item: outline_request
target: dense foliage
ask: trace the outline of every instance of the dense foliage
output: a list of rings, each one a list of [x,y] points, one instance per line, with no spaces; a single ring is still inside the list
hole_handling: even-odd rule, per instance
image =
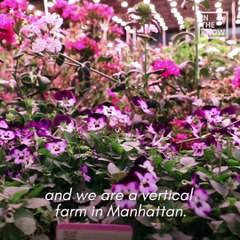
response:
[[[1,45],[0,60],[0,178],[0,239],[6,240],[37,239],[54,239],[56,224],[61,221],[130,224],[134,230],[134,239],[223,239],[234,240],[240,238],[240,190],[240,109],[240,77],[239,56],[240,48],[235,41],[211,40],[201,40],[197,42],[191,30],[193,21],[188,19],[187,31],[176,35],[169,47],[157,46],[150,33],[161,30],[148,4],[138,4],[129,14],[129,24],[137,27],[138,41],[123,42],[124,29],[111,20],[115,13],[111,7],[86,1],[81,4],[70,4],[64,0],[57,0],[51,10],[51,14],[36,16],[36,9],[28,8],[28,2],[24,0],[14,1],[3,0],[1,4],[0,23],[0,41]],[[147,209],[154,209],[163,204],[168,209],[182,208],[186,217],[93,217],[89,214],[85,217],[57,217],[54,211],[59,203],[59,199],[50,202],[44,198],[48,192],[59,193],[69,192],[72,187],[74,193],[95,192],[99,197],[103,192],[124,193],[124,200],[102,201],[98,198],[94,201],[78,201],[74,199],[61,202],[63,208],[70,209],[85,208],[89,210],[94,206],[105,211],[113,205],[122,208],[134,208],[140,205]],[[143,200],[143,194],[170,190],[178,192],[189,192],[194,189],[192,201],[183,201]],[[131,192],[137,193],[136,201],[128,199]],[[199,53],[195,54],[195,46],[198,45]]]

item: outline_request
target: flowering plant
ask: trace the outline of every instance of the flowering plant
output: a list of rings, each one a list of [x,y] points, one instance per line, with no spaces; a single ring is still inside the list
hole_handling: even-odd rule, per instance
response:
[[[65,1],[57,1],[52,10],[58,12],[61,17],[55,13],[31,18],[25,16],[17,22],[12,21],[4,7],[0,16],[4,21],[0,23],[6,31],[0,32],[0,40],[4,43],[1,52],[1,74],[0,87],[4,89],[0,105],[0,190],[0,238],[5,240],[16,239],[54,239],[56,224],[62,221],[93,223],[123,223],[131,225],[134,230],[133,239],[237,239],[240,235],[238,227],[239,220],[239,199],[240,173],[239,169],[240,147],[240,119],[238,83],[238,69],[235,75],[233,70],[237,65],[237,61],[228,61],[227,70],[223,70],[229,83],[233,82],[226,91],[222,82],[211,81],[211,84],[203,84],[212,77],[221,78],[222,70],[216,71],[220,63],[213,63],[207,72],[200,69],[201,90],[193,91],[195,82],[189,81],[195,74],[191,58],[181,64],[182,58],[190,58],[189,53],[183,52],[174,54],[173,47],[152,49],[149,45],[151,38],[146,30],[145,25],[153,24],[158,26],[148,5],[144,4],[137,5],[130,16],[137,15],[136,23],[142,23],[144,32],[138,32],[139,44],[129,46],[119,40],[100,41],[92,35],[97,19],[105,19],[113,14],[112,9],[102,4],[83,3],[84,11],[76,4],[70,4]],[[93,200],[71,198],[68,202],[61,197],[70,191],[77,193],[95,193],[97,197]],[[100,199],[103,193],[122,194],[122,199]],[[101,209],[103,213],[111,211],[112,215],[104,214],[95,217],[89,213],[94,208]],[[76,14],[81,13],[81,19],[94,19],[91,23],[78,21],[73,13],[77,8]],[[76,35],[82,36],[77,39],[71,37],[81,23],[86,30],[84,35],[80,27]],[[76,209],[87,209],[86,215],[80,216],[71,213]],[[4,45],[15,40],[19,47],[10,50]],[[212,54],[205,56],[203,52],[202,61],[212,61]],[[47,198],[47,196],[59,193],[58,197]],[[122,34],[121,30],[112,26],[118,34]],[[179,209],[182,215],[174,215]],[[192,196],[186,199],[183,195]]]

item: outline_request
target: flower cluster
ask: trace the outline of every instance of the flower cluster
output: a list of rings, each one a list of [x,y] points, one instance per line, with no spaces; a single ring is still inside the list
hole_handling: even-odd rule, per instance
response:
[[[123,199],[121,200],[115,200],[116,204],[122,208],[132,208],[136,206],[137,202],[136,197],[140,195],[141,194],[153,193],[157,192],[158,188],[156,184],[157,182],[157,177],[155,172],[154,171],[153,163],[149,159],[144,156],[140,156],[135,160],[135,164],[134,165],[130,170],[126,177],[122,179],[116,184],[112,187],[112,192],[115,193],[122,193],[123,195]]]
[[[3,0],[1,4],[0,3],[0,8],[6,11],[7,11],[11,10],[9,9],[16,10],[26,11],[28,7],[28,1],[24,0],[13,0],[15,1],[9,0]]]
[[[0,14],[0,41],[7,44],[8,45],[12,44],[15,40],[14,26],[14,22],[12,18],[7,14]]]
[[[31,49],[33,53],[42,53],[46,52],[51,53],[55,53],[59,52],[62,48],[62,45],[59,39],[61,35],[60,34],[60,26],[62,25],[63,21],[58,15],[54,14],[48,14],[33,22],[22,27],[21,32],[21,34],[25,37],[24,42],[21,46],[23,51],[29,51],[29,49]]]
[[[240,67],[239,67],[235,69],[235,76],[232,82],[232,83],[235,88],[239,88],[240,86]]]
[[[88,1],[84,1],[83,4],[83,10],[85,14],[85,18],[91,21],[95,19],[98,20],[112,18],[110,17],[114,16],[114,12],[113,8],[107,5],[99,3],[97,4],[92,3]]]
[[[77,41],[69,41],[66,45],[67,49],[74,50],[78,52],[86,51],[88,50],[94,53],[94,54],[98,54],[99,52],[99,50],[97,42],[94,40],[93,40],[86,36],[82,36],[84,37],[80,37]]]
[[[188,202],[189,207],[194,210],[197,215],[203,217],[207,217],[211,211],[211,207],[210,206],[207,202],[208,198],[208,194],[207,194],[206,190],[200,188],[196,188],[198,189],[195,189],[192,199]]]
[[[176,77],[180,75],[180,68],[173,62],[169,60],[155,60],[153,63],[153,70],[156,71],[163,70],[162,77],[164,78],[172,76],[176,76]]]
[[[50,8],[51,12],[57,13],[64,19],[68,20],[68,19],[73,21],[75,22],[83,19],[83,12],[80,7],[75,4],[72,4],[65,0],[58,0],[56,1],[55,1],[54,5]]]

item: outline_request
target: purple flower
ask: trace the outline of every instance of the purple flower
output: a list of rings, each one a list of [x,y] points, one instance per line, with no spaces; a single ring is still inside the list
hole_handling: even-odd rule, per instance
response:
[[[15,132],[9,129],[1,128],[0,129],[0,140],[8,141],[14,139],[15,137]]]
[[[74,122],[69,116],[65,115],[60,115],[56,117],[55,117],[53,121],[54,125],[60,127],[58,128],[62,131],[65,131],[71,133],[72,133],[75,127],[74,124]]]
[[[215,107],[210,107],[212,106],[208,107],[208,106],[203,108],[205,116],[205,117],[210,124],[216,124],[222,122],[222,116],[220,116],[220,114],[221,112],[219,108]]]
[[[135,164],[133,165],[147,169],[149,172],[153,172],[154,171],[154,167],[152,161],[149,160],[149,159],[142,155],[143,156],[138,157],[135,161]]]
[[[203,156],[204,154],[204,150],[207,149],[207,145],[203,142],[199,142],[201,143],[193,143],[192,148],[194,151],[193,156]]]
[[[169,60],[157,60],[153,62],[153,70],[155,71],[160,70],[164,70],[165,68],[165,71],[160,75],[165,78],[171,76],[179,76],[180,74],[180,68],[171,61]]]
[[[139,186],[139,191],[144,194],[157,192],[158,188],[156,184],[156,174],[154,173],[148,172],[146,169],[142,168],[134,168],[131,170],[135,172],[134,173],[138,178],[140,183]]]
[[[25,145],[20,145],[20,146],[11,150],[9,154],[9,158],[14,159],[14,163],[19,164],[23,163],[26,166],[31,166],[34,161],[34,157],[32,152],[30,148]]]
[[[194,136],[198,137],[198,134],[204,125],[204,122],[201,122],[200,118],[196,115],[189,115],[191,116],[187,116],[186,121],[191,127],[192,127]]]
[[[113,186],[112,191],[114,193],[122,193],[123,195],[123,199],[121,200],[115,200],[116,204],[121,208],[129,208],[127,209],[133,208],[136,206],[137,202],[133,196],[130,195],[133,194],[135,195],[139,193],[139,184],[138,180],[134,179],[129,179],[129,177],[126,177],[118,183]]]
[[[96,131],[100,130],[105,127],[107,123],[107,119],[105,115],[97,113],[93,113],[89,115],[87,119],[87,125],[88,131]]]
[[[57,91],[59,92],[55,93],[54,98],[60,105],[62,107],[69,107],[73,106],[76,102],[76,98],[71,91],[67,90],[63,90],[61,91]]]
[[[49,130],[51,126],[51,124],[52,124],[50,120],[46,119],[44,119],[36,123],[35,127],[37,130],[37,135],[40,137],[50,136],[51,134]]]
[[[17,130],[16,133],[17,136],[20,141],[20,143],[25,145],[27,146],[31,146],[34,142],[34,132],[29,130],[21,130],[23,131]]]
[[[4,129],[8,129],[9,127],[5,119],[1,118],[0,119],[0,128]]]
[[[46,143],[45,148],[46,146],[46,149],[50,151],[51,154],[56,156],[61,154],[65,152],[66,152],[67,142],[64,140],[54,140],[54,141]]]
[[[117,110],[113,104],[109,102],[105,102],[105,103],[100,104],[97,108],[95,112],[98,113],[104,114],[106,116],[112,116],[117,114]]]
[[[87,166],[85,166],[81,167],[81,169],[82,175],[86,182],[90,182],[91,181],[91,177],[87,175],[88,170]]]
[[[190,208],[194,210],[197,215],[201,217],[207,217],[210,212],[211,212],[211,208],[209,204],[206,202],[208,199],[208,195],[206,191],[206,190],[198,188],[198,189],[195,190],[193,194],[192,199],[188,201],[188,204]]]
[[[235,76],[232,82],[232,84],[233,84],[235,88],[239,88],[240,86],[240,67],[239,67],[235,69]]]
[[[153,113],[149,110],[147,103],[139,97],[138,96],[134,96],[132,100],[133,100],[133,103],[137,106],[138,106],[142,109],[144,113],[151,114]]]

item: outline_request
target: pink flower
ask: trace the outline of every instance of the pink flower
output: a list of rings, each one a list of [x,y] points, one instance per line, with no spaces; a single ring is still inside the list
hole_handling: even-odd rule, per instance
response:
[[[90,182],[91,181],[91,177],[87,175],[88,170],[87,166],[85,166],[81,167],[81,169],[82,175],[84,179],[86,182]]]
[[[89,115],[87,119],[87,123],[88,131],[98,131],[104,128],[107,124],[107,119],[105,115],[98,113],[93,113]]]
[[[64,140],[54,140],[54,141],[46,143],[45,148],[50,151],[51,154],[56,156],[61,154],[65,152],[66,152],[67,142]]]
[[[206,191],[207,190],[201,189],[200,188],[195,190],[192,198],[188,203],[189,207],[194,210],[197,215],[201,217],[207,217],[210,212],[211,212],[211,208],[209,204],[206,202],[208,199],[208,195]]]
[[[14,163],[19,164],[23,163],[28,166],[32,165],[32,164],[34,161],[34,157],[32,152],[29,147],[28,147],[24,145],[20,145],[19,147],[12,149],[10,153],[9,152],[9,157],[13,159],[14,159]]]
[[[8,45],[9,45],[13,43],[15,39],[15,34],[13,28],[13,20],[9,18],[7,14],[0,14],[0,41],[5,40]]]
[[[24,11],[27,10],[28,6],[28,2],[25,0],[3,0],[3,1],[0,6],[1,6],[1,9],[6,10],[7,10],[7,11],[11,9],[16,10],[20,10]]]
[[[240,67],[239,67],[235,69],[235,76],[232,82],[232,84],[233,84],[235,88],[239,88],[240,86]]]
[[[153,113],[149,110],[147,103],[139,97],[138,96],[134,96],[132,100],[133,100],[133,102],[135,105],[140,107],[144,113],[151,114]]]
[[[199,142],[201,143],[194,143],[192,146],[192,150],[193,148],[194,152],[193,156],[203,156],[205,148],[206,149],[207,149],[207,145],[203,142]]]
[[[44,51],[47,45],[47,44],[46,40],[45,40],[41,38],[37,38],[33,44],[32,43],[32,48],[33,52],[39,53]]]
[[[122,28],[123,27],[116,26],[118,25],[114,25],[110,27],[110,31],[120,36],[124,34],[124,32]]]
[[[169,60],[157,60],[153,62],[153,69],[154,71],[161,70],[165,70],[162,74],[161,73],[162,77],[167,78],[165,77],[175,76],[179,76],[180,74],[180,68],[171,61]]]
[[[114,193],[122,193],[123,195],[123,199],[121,200],[115,200],[117,206],[118,206],[121,208],[125,208],[130,209],[135,207],[137,203],[138,202],[134,199],[133,201],[133,198],[130,198],[130,194],[137,194],[139,191],[139,183],[135,181],[130,181],[123,179],[118,183],[113,186],[112,191]]]
[[[62,47],[62,46],[61,42],[57,39],[55,39],[51,37],[49,37],[49,39],[48,37],[46,41],[47,45],[46,43],[46,48],[49,52],[54,53],[60,52]]]
[[[85,49],[89,49],[90,50],[96,54],[98,54],[99,50],[98,45],[96,41],[91,39],[86,36],[82,37],[77,41],[73,42],[68,42],[67,44],[67,48],[74,50],[81,51]]]

